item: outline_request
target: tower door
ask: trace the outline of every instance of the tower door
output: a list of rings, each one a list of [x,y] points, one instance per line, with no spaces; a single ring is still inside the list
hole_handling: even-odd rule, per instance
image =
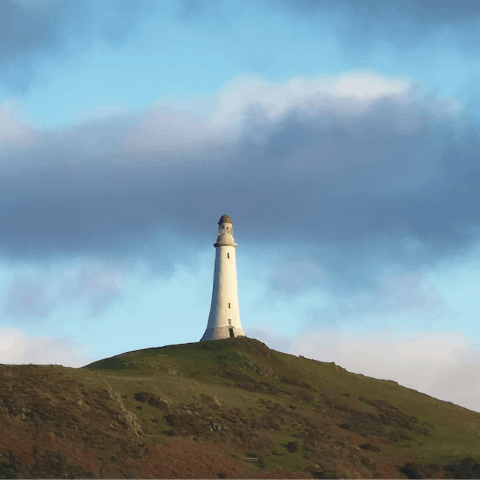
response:
[[[233,328],[229,328],[230,337],[234,337],[235,336],[234,333]]]

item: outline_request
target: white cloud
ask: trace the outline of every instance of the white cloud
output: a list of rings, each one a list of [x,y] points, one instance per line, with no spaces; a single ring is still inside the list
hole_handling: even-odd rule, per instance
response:
[[[368,109],[372,102],[386,96],[393,97],[406,97],[412,87],[411,81],[395,78],[391,78],[368,72],[359,71],[332,77],[323,76],[312,79],[295,78],[285,83],[276,84],[254,76],[244,76],[238,77],[219,91],[217,98],[218,106],[211,118],[211,122],[215,125],[227,125],[231,128],[240,129],[245,120],[245,116],[252,107],[260,107],[269,121],[277,121],[290,111],[300,108],[304,114],[317,115],[321,112],[333,109],[340,115],[350,116],[354,114],[362,114]]]
[[[212,133],[231,142],[237,141],[253,119],[260,125],[281,121],[294,112],[306,117],[314,117],[318,127],[322,122],[326,125],[331,121],[330,114],[341,120],[354,136],[363,135],[362,123],[358,124],[358,120],[369,112],[376,102],[387,100],[397,105],[396,114],[383,120],[397,136],[409,135],[425,127],[427,117],[431,116],[439,118],[453,117],[464,110],[455,98],[446,98],[422,101],[422,111],[416,111],[415,98],[429,91],[426,86],[411,79],[380,75],[373,72],[360,70],[333,76],[320,76],[312,79],[296,78],[284,83],[274,83],[255,76],[239,76],[219,90],[215,97],[216,105],[209,118],[209,128]],[[250,135],[259,144],[263,144],[264,134],[257,127]],[[377,112],[380,116],[386,112]]]
[[[33,139],[34,135],[31,127],[23,112],[13,100],[8,100],[0,104],[0,142],[8,142],[14,145],[23,145],[23,143]],[[6,146],[3,143],[2,149]]]
[[[326,92],[330,92],[338,97],[347,97],[354,98],[358,100],[368,100],[375,99],[382,96],[401,95],[408,93],[410,86],[410,82],[396,78],[391,78],[382,76],[372,73],[359,71],[361,72],[343,74],[336,79],[325,82]]]
[[[0,363],[5,364],[38,364],[47,365],[52,364],[61,365],[66,367],[79,368],[95,360],[87,356],[83,353],[84,349],[75,343],[71,337],[55,338],[43,336],[28,336],[17,329],[0,329]]]
[[[480,378],[475,374],[480,364],[480,352],[477,345],[470,343],[465,336],[457,332],[415,332],[407,334],[398,334],[392,328],[373,333],[332,331],[323,333],[308,332],[298,337],[292,342],[288,353],[328,362],[332,361],[353,373],[359,373],[379,379],[393,380],[404,386],[445,401],[450,401],[466,408],[480,412]]]

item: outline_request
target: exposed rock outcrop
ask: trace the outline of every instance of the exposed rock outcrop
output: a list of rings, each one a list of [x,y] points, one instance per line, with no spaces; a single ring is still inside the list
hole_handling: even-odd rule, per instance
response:
[[[118,417],[118,421],[124,428],[128,429],[132,429],[138,438],[145,435],[136,415],[129,411],[125,406],[122,398],[119,393],[115,391],[107,381],[103,380],[107,391],[111,397],[118,405],[121,408],[122,412]]]

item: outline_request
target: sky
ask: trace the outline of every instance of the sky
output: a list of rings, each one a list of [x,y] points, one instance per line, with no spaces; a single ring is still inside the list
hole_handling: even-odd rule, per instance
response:
[[[205,330],[211,303],[217,222],[224,213],[234,220],[241,324],[246,334],[276,350],[338,364],[352,372],[390,381],[480,413],[480,212],[480,95],[480,10],[475,0],[392,0],[384,4],[371,0],[102,0],[4,0],[0,1],[0,349],[0,364],[55,364],[77,368],[127,351],[199,341]]]

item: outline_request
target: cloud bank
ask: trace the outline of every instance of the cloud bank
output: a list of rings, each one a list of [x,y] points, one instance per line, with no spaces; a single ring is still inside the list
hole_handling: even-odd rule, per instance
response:
[[[455,102],[443,100],[402,79],[384,77],[367,72],[358,72],[331,78],[297,79],[280,85],[253,78],[241,78],[207,100],[204,111],[189,112],[180,106],[158,104],[134,115],[118,114],[87,121],[69,129],[53,131],[34,130],[9,103],[0,105],[3,147],[0,160],[4,174],[0,180],[0,252],[8,259],[28,258],[39,261],[61,255],[108,255],[115,259],[128,255],[148,257],[153,242],[158,243],[158,235],[178,235],[186,242],[209,242],[212,217],[227,211],[241,227],[244,244],[261,247],[274,237],[277,245],[299,243],[312,255],[313,271],[322,271],[347,285],[358,283],[359,275],[376,279],[376,263],[418,268],[466,253],[476,239],[479,197],[478,134],[464,110]]]
[[[455,403],[475,411],[479,411],[478,398],[480,391],[480,382],[475,374],[480,364],[480,345],[470,343],[464,336],[454,332],[434,333],[422,332],[400,335],[391,328],[374,334],[335,332],[308,332],[297,338],[292,342],[288,353],[300,355],[322,361],[333,361],[349,371],[385,380],[394,380],[402,386],[423,392],[438,399]]]
[[[9,364],[26,364],[61,365],[73,368],[80,368],[94,360],[84,354],[85,348],[76,344],[73,338],[60,338],[54,339],[43,336],[29,336],[18,330],[19,329],[0,329],[0,363]]]

